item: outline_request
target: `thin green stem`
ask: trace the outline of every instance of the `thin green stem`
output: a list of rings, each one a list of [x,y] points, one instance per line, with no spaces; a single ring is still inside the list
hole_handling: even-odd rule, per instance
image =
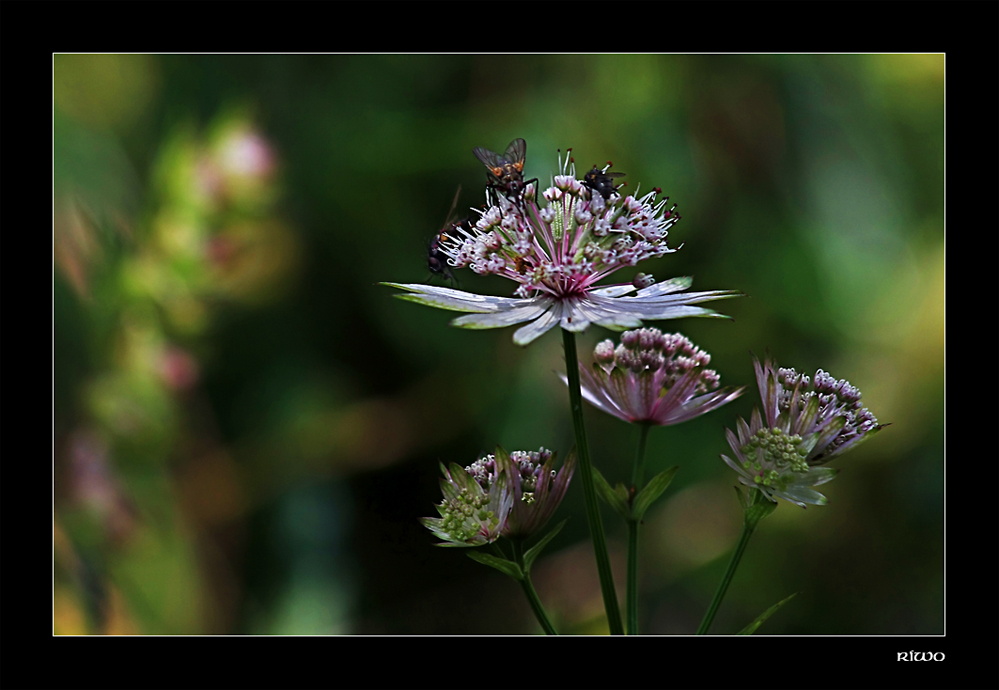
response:
[[[638,520],[630,519],[628,523],[627,587],[626,600],[627,622],[627,635],[638,635],[638,579],[637,575],[638,567]]]
[[[727,570],[701,623],[696,633],[698,635],[706,634],[720,605],[750,538],[754,531],[757,523],[745,520],[741,536]]]
[[[558,634],[550,620],[531,581],[528,570],[524,567],[523,546],[521,540],[513,540],[513,546],[516,562],[523,572],[524,576],[520,582],[523,590],[538,621],[547,635],[556,635]]]
[[[620,635],[624,632],[609,559],[603,527],[598,505],[584,424],[575,334],[562,328],[571,410],[574,426],[579,463],[580,474],[583,486],[588,523],[594,548],[602,593],[611,634]]]
[[[634,462],[632,483],[636,491],[640,491],[643,478],[646,443],[651,424],[647,422],[640,423],[640,437],[636,457]]]
[[[638,635],[638,542],[639,520],[629,519],[628,524],[628,542],[626,600],[627,635]],[[632,487],[632,497],[640,490],[643,477],[646,442],[650,428],[650,423],[641,423],[640,428],[640,435],[637,453],[634,461]]]

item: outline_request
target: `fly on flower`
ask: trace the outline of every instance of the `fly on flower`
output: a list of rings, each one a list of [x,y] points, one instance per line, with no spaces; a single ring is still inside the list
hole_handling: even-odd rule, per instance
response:
[[[445,276],[452,284],[455,280],[447,262],[447,255],[441,250],[444,243],[459,237],[458,228],[467,233],[472,229],[467,217],[458,221],[451,220],[460,195],[461,189],[460,184],[447,215],[445,222],[441,229],[431,240],[428,246],[427,259],[428,268],[433,274]]]
[[[609,160],[607,164],[602,170],[595,166],[588,172],[584,176],[582,184],[587,187],[592,191],[599,193],[606,200],[623,185],[614,185],[614,178],[623,177],[626,173],[616,172],[607,172],[612,165]]]
[[[595,194],[576,177],[575,166],[567,156],[550,188],[530,198],[496,194],[495,202],[469,229],[455,228],[458,236],[437,244],[436,251],[445,255],[450,268],[470,267],[478,275],[498,275],[518,283],[512,297],[489,296],[429,285],[382,283],[408,292],[398,297],[433,307],[469,313],[452,321],[452,325],[473,329],[497,328],[528,322],[514,333],[514,343],[525,346],[555,326],[571,332],[582,332],[592,323],[616,330],[641,327],[644,321],[697,316],[714,317],[723,316],[694,304],[741,295],[734,289],[680,294],[691,286],[691,278],[678,278],[656,283],[646,274],[629,283],[604,285],[597,283],[622,268],[633,267],[645,259],[662,257],[677,250],[667,247],[667,232],[679,219],[665,199],[657,199],[658,188],[640,197]],[[502,162],[495,177],[491,171],[491,188],[504,189],[503,179],[522,181],[522,171],[505,158],[485,151]],[[518,155],[518,139],[507,149]]]
[[[487,192],[498,190],[502,192],[506,198],[517,204],[521,202],[526,186],[523,176],[526,154],[526,141],[519,137],[510,143],[503,155],[481,147],[476,147],[473,152],[477,159],[484,164],[487,169]],[[526,182],[534,182],[536,186],[539,179],[535,178]]]

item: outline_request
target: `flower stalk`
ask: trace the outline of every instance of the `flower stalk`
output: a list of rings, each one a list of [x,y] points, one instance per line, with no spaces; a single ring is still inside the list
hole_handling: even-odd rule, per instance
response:
[[[627,635],[638,635],[638,579],[637,575],[638,567],[638,520],[630,519],[628,523],[627,586],[626,600],[627,630]]]
[[[648,434],[651,427],[651,422],[639,423],[640,429],[640,434],[638,447],[633,468],[633,473],[632,484],[636,492],[640,490],[643,479],[645,450]]]
[[[539,623],[547,635],[558,635],[557,631],[548,616],[532,583],[529,572],[529,566],[525,564],[522,539],[513,539],[512,542],[515,561],[523,573],[520,584]]]
[[[593,542],[602,593],[611,634],[620,635],[624,632],[610,564],[602,522],[600,515],[584,424],[575,333],[563,329],[563,341],[566,363],[571,412],[574,426],[581,478],[583,485],[588,524]]]
[[[626,600],[627,635],[638,635],[638,535],[640,519],[633,516],[628,521],[628,542]],[[640,426],[640,434],[638,448],[634,461],[631,500],[640,488],[643,477],[644,462],[646,443],[651,424],[643,422]]]
[[[762,519],[773,512],[777,504],[771,501],[760,491],[756,489],[751,489],[745,512],[743,530],[726,572],[717,589],[710,605],[696,633],[698,635],[703,635],[707,633],[737,568],[751,536]]]

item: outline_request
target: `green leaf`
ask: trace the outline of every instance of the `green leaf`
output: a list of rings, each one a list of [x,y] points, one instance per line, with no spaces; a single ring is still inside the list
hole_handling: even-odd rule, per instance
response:
[[[664,471],[656,476],[641,490],[633,501],[632,514],[634,520],[640,521],[647,510],[652,504],[664,492],[671,482],[673,477],[679,467],[675,466]]]
[[[763,493],[756,489],[751,490],[752,497],[749,505],[745,511],[745,524],[754,530],[758,523],[764,518],[770,515],[777,508],[777,503],[767,498]]]
[[[627,502],[627,491],[620,483],[618,492],[611,488],[609,484],[596,467],[593,468],[594,478],[594,484],[599,496],[627,520],[630,520],[631,512]]]
[[[738,635],[751,635],[766,620],[774,613],[786,603],[796,596],[798,592],[796,592],[766,610],[751,623],[738,633]]]
[[[567,522],[568,517],[560,523],[536,544],[524,553],[524,571],[529,572],[533,562],[550,540],[554,538]]]
[[[523,580],[524,574],[516,563],[508,560],[480,552],[470,552],[467,556],[478,562],[492,567],[504,573],[517,580]]]

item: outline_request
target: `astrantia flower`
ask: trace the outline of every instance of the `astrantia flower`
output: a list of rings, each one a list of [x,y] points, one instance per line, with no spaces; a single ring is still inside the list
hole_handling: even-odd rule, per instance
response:
[[[436,507],[442,518],[420,518],[420,522],[445,542],[438,545],[460,547],[477,546],[490,543],[498,539],[510,513],[514,498],[509,468],[505,473],[501,469],[500,476],[486,490],[464,469],[452,462],[449,470],[441,465],[444,478],[440,482],[445,499]]]
[[[595,347],[592,370],[580,364],[582,396],[598,409],[628,422],[653,424],[662,426],[677,424],[717,408],[741,395],[744,389],[718,388],[719,378],[716,371],[706,368],[711,356],[695,346],[681,334],[665,334],[653,327],[623,332],[617,348],[609,338]]]
[[[436,507],[442,518],[421,518],[420,522],[445,542],[439,546],[477,546],[493,542],[500,537],[527,537],[543,527],[564,497],[576,465],[576,453],[572,451],[560,470],[555,470],[555,454],[543,448],[538,451],[518,451],[508,454],[500,447],[495,454],[486,455],[464,469],[452,462],[449,470],[440,465],[446,479],[440,480],[445,500]]]
[[[496,328],[530,321],[514,333],[514,342],[524,346],[558,324],[567,331],[582,332],[592,323],[619,330],[642,325],[642,321],[695,316],[722,316],[693,304],[735,296],[739,291],[727,290],[677,294],[690,287],[691,278],[680,278],[653,285],[650,277],[640,273],[632,283],[596,287],[596,283],[619,269],[676,251],[667,247],[668,229],[679,219],[674,206],[666,208],[668,198],[657,199],[658,189],[638,198],[610,191],[607,200],[575,178],[575,167],[567,157],[551,187],[542,194],[547,204],[539,206],[536,192],[530,184],[523,198],[511,200],[499,195],[498,204],[485,211],[471,229],[458,228],[437,244],[451,267],[469,267],[480,275],[496,274],[519,283],[512,297],[485,296],[453,289],[426,285],[384,283],[410,292],[399,297],[447,310],[471,312],[452,321],[455,326],[477,329]]]
[[[495,453],[482,457],[466,469],[485,491],[492,491],[497,481],[497,474],[507,467],[511,468],[506,474],[512,478],[511,492],[513,497],[512,507],[500,534],[506,537],[526,537],[536,532],[549,520],[564,496],[576,466],[576,455],[573,449],[559,471],[554,470],[555,454],[543,447],[536,451],[514,451],[508,455],[501,447]]]
[[[765,421],[755,409],[748,425],[740,418],[737,423],[738,435],[726,429],[727,439],[736,459],[721,455],[722,459],[739,474],[741,484],[759,489],[771,499],[779,497],[803,507],[807,504],[823,505],[827,502],[825,496],[811,488],[832,480],[839,470],[819,466],[871,437],[886,425],[878,425],[877,420],[860,402],[861,392],[844,380],[837,381],[820,369],[812,380],[789,369],[777,369],[769,359],[762,365],[754,357],[754,366],[764,409]]]

